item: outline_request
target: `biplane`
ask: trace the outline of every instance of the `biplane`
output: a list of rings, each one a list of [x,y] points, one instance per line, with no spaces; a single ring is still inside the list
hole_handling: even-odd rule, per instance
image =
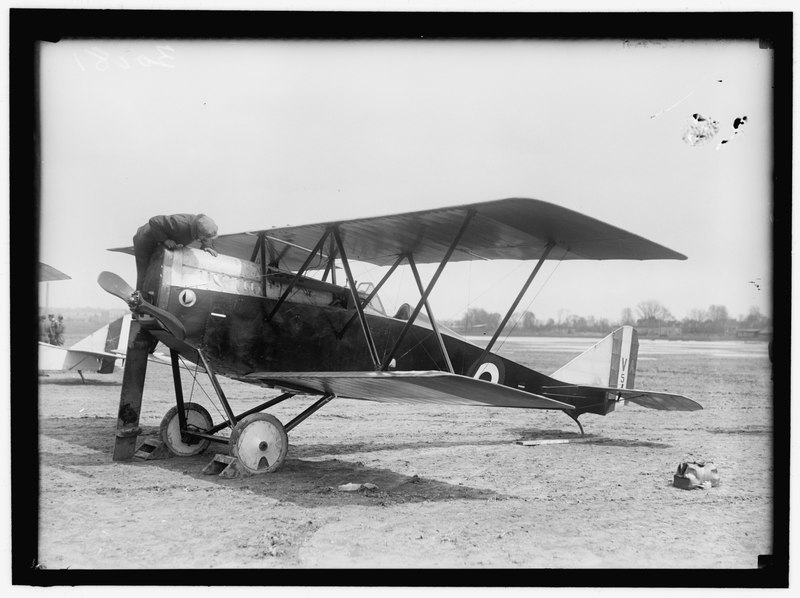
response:
[[[692,411],[703,407],[682,395],[636,389],[634,384],[638,344],[635,329],[624,325],[549,376],[491,351],[545,260],[627,260],[686,259],[685,255],[591,217],[537,199],[513,198],[500,200],[361,219],[276,228],[220,236],[216,240],[217,258],[192,246],[170,251],[161,248],[153,255],[141,289],[135,291],[116,275],[104,271],[97,280],[104,289],[129,303],[140,331],[168,346],[173,364],[176,404],[163,418],[160,437],[173,455],[196,455],[214,442],[225,443],[246,472],[257,474],[276,471],[286,459],[288,432],[336,397],[384,402],[562,410],[584,431],[579,416],[588,413],[607,415],[620,400],[657,410]],[[448,263],[475,259],[530,261],[531,271],[486,347],[475,345],[437,322],[428,299]],[[227,420],[215,424],[205,407],[184,400],[178,368],[179,358],[200,365],[208,376]],[[280,395],[238,415],[225,396],[218,375],[279,390]],[[377,293],[401,265],[410,269],[419,293],[417,303],[404,305],[397,313],[386,313]],[[317,399],[285,425],[266,410],[301,394]],[[355,261],[388,268],[377,284],[357,285],[350,265]],[[118,437],[134,435],[138,421],[119,419]],[[433,276],[425,285],[417,267],[421,264],[437,264]],[[128,359],[125,375],[140,394],[142,385],[128,369],[134,363]],[[120,413],[138,410],[124,405],[125,379]],[[345,280],[337,284],[336,270],[343,271]],[[131,247],[114,249],[132,254]]]
[[[39,340],[38,349],[38,369],[41,373],[52,372],[70,372],[77,371],[84,382],[83,371],[93,371],[103,374],[113,373],[117,359],[124,358],[128,340],[128,335],[132,315],[125,315],[97,330],[68,348]],[[39,281],[46,283],[61,280],[69,280],[71,277],[49,265],[39,262]]]
[[[40,372],[78,372],[82,381],[86,382],[83,373],[89,371],[104,374],[113,374],[117,359],[124,359],[132,317],[131,315],[125,315],[104,326],[67,348],[39,341],[38,362],[38,368]]]

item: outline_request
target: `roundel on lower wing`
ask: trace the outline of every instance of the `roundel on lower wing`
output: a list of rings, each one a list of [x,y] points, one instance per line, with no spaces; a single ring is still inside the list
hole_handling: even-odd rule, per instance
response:
[[[502,384],[504,380],[504,369],[502,361],[490,357],[489,359],[479,365],[473,376],[474,378],[487,381],[496,384]]]
[[[195,292],[189,289],[184,289],[179,293],[178,298],[181,305],[185,307],[189,307],[193,306],[196,302],[197,298]]]

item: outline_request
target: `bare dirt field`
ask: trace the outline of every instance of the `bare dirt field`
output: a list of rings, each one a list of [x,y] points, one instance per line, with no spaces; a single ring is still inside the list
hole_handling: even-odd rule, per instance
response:
[[[53,374],[39,379],[40,438],[39,563],[45,569],[236,568],[756,568],[758,555],[772,553],[772,395],[771,368],[765,343],[642,341],[636,387],[679,392],[697,400],[706,409],[692,413],[657,412],[629,404],[605,417],[584,415],[585,437],[563,412],[432,406],[423,408],[336,399],[291,432],[287,462],[277,473],[229,480],[200,472],[216,452],[227,452],[226,446],[215,443],[201,456],[153,461],[115,462],[111,459],[122,374],[88,374],[84,385],[77,374]],[[510,339],[501,353],[547,373],[595,341]],[[174,403],[170,368],[150,363],[143,401],[141,439],[157,436],[160,419]],[[719,488],[687,491],[671,486],[677,465],[688,458],[714,461],[722,478]],[[223,387],[237,412],[254,406],[277,392],[223,379]],[[269,410],[285,423],[314,401],[308,397],[297,397]],[[187,399],[205,404],[217,423],[221,413],[184,371],[183,384]],[[515,443],[522,439],[568,439],[569,443],[523,446]],[[378,489],[343,492],[339,485],[373,483]]]

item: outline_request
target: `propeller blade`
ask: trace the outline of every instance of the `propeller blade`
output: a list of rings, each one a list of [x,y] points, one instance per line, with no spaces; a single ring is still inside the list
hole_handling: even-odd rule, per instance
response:
[[[107,292],[123,300],[127,303],[130,300],[134,290],[127,282],[118,275],[108,271],[104,271],[99,274],[97,281],[99,285]]]
[[[150,315],[158,321],[167,331],[180,340],[185,338],[185,328],[178,318],[169,312],[153,305],[140,297],[133,301],[134,289],[118,275],[104,270],[98,277],[98,284],[107,292],[125,301],[129,306],[133,313]]]

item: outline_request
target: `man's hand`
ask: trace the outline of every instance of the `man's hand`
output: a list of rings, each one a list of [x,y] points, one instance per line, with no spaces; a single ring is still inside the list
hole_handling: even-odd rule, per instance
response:
[[[205,251],[212,255],[213,257],[217,257],[218,255],[217,251],[210,247],[205,247],[204,250]]]
[[[181,245],[170,239],[166,239],[163,243],[163,244],[167,249],[172,250],[173,250],[182,246]]]

